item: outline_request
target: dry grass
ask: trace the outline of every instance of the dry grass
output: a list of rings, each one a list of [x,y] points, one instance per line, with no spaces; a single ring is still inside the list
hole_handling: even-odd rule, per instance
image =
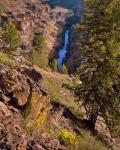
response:
[[[64,82],[65,83],[69,83],[72,82],[69,76],[60,74],[55,72],[47,71],[40,69],[40,71],[43,77],[42,85],[47,89],[50,95],[51,100],[59,103],[62,105],[63,105],[69,109],[76,117],[81,117],[83,115],[81,111],[79,114],[79,109],[77,103],[75,102],[75,98],[73,93],[67,89],[63,87]]]
[[[108,150],[108,147],[102,142],[92,135],[89,131],[85,130],[81,130],[81,136],[79,136],[77,137],[77,141],[75,145],[71,150],[74,150],[72,149],[77,150]]]

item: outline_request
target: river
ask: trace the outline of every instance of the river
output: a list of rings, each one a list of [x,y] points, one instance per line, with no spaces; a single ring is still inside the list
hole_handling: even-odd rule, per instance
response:
[[[59,51],[59,56],[57,60],[58,69],[60,72],[62,65],[62,64],[66,55],[68,46],[69,38],[69,31],[71,30],[67,29],[65,32],[64,41],[64,45]]]

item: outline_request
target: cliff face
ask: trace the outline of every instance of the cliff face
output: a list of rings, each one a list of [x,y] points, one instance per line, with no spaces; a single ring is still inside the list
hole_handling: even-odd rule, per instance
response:
[[[70,9],[74,11],[79,10],[84,6],[84,4],[83,0],[70,0],[69,2],[64,0],[42,0],[42,1],[47,3],[51,5],[52,6],[59,6],[65,8]]]
[[[84,59],[84,55],[85,55],[83,51],[81,50],[82,48],[82,44],[86,44],[86,43],[89,39],[90,37],[88,33],[84,27],[83,25],[83,28],[79,28],[79,26],[75,25],[77,26],[75,26],[71,29],[69,43],[70,43],[69,46],[69,50],[66,57],[66,64],[69,70],[69,73],[72,74],[76,72],[76,70],[81,64],[82,63],[87,60]],[[82,20],[81,23],[82,25]]]
[[[40,0],[43,2],[53,7],[53,8],[56,7],[61,7],[69,10],[73,12],[73,16],[69,19],[71,20],[68,19],[69,24],[72,25],[79,21],[81,17],[83,12],[82,11],[82,10],[84,6],[84,1],[82,0],[68,0],[70,1],[62,0]]]
[[[69,50],[66,57],[66,61],[65,62],[68,68],[70,74],[76,73],[75,72],[76,70],[80,65],[82,61],[82,56],[81,52],[78,47],[79,43],[77,42],[78,38],[78,34],[76,33],[74,29],[72,29],[70,33],[69,42],[70,43],[69,46]],[[80,34],[79,37],[79,39],[81,35],[82,36],[82,34]],[[81,41],[82,39],[83,37],[81,37]]]
[[[53,9],[49,6],[41,3],[40,1],[36,0],[25,0],[19,1],[21,0],[13,1],[6,0],[3,2],[4,1],[0,1],[0,5],[3,10],[4,13],[1,14],[1,19],[0,23],[2,26],[8,21],[10,21],[14,23],[17,29],[20,33],[21,37],[21,45],[20,45],[22,52],[26,51],[26,52],[30,50],[33,38],[35,34],[41,34],[45,37],[48,48],[49,46],[49,50],[50,50],[56,47],[57,47],[61,44],[62,40],[61,36],[59,35],[63,34],[63,28],[66,23],[66,22],[64,21],[72,15],[72,12],[66,9],[58,7]]]
[[[67,139],[71,141],[71,136],[68,135],[77,136],[75,145],[71,149],[88,149],[89,146],[91,150],[92,149],[99,149],[99,148],[107,150],[107,146],[103,145],[97,138],[85,131],[87,127],[86,117],[83,108],[78,108],[78,103],[75,102],[75,98],[73,93],[64,87],[74,83],[72,83],[72,79],[67,75],[60,74],[52,71],[48,69],[44,70],[36,66],[33,66],[32,63],[25,59],[23,55],[19,55],[15,52],[5,53],[4,48],[1,43],[0,44],[0,65],[0,150],[66,150],[71,148],[68,147],[63,142],[66,141],[66,132],[63,135],[63,141],[60,140],[59,135],[60,130],[67,130]],[[0,9],[3,9],[0,12],[0,27],[4,27],[7,22],[11,21],[15,25],[17,30],[20,34],[21,38],[21,44],[18,50],[20,53],[26,53],[31,50],[33,38],[37,34],[43,35],[45,37],[47,45],[50,51],[51,50],[59,46],[62,42],[62,38],[63,28],[66,23],[66,19],[74,15],[72,11],[65,8],[57,7],[53,8],[37,0],[0,0]],[[76,30],[72,30],[70,37],[70,50],[67,57],[68,57],[67,65],[69,69],[70,73],[73,73],[77,67],[81,62],[81,58],[78,56],[81,54],[78,47],[81,46],[75,41],[80,40],[84,40],[83,35],[85,38],[85,32],[80,31],[81,33],[79,37],[77,37]],[[106,133],[106,126],[102,125],[101,127],[101,121],[98,121],[96,129],[98,132],[98,129],[104,133]],[[107,138],[105,134],[105,142],[108,138],[111,145],[116,145],[114,139],[111,139],[109,133]],[[118,150],[120,149],[119,144],[120,143],[118,140]],[[2,41],[0,36],[0,42]]]
[[[14,150],[47,150],[51,149],[62,150],[67,150],[68,148],[61,144],[58,137],[58,134],[61,129],[67,129],[72,132],[79,133],[80,129],[79,122],[77,118],[71,113],[69,109],[62,105],[57,102],[53,102],[49,94],[43,87],[42,83],[46,74],[49,80],[53,77],[55,84],[60,81],[59,85],[57,88],[62,90],[61,80],[70,80],[68,76],[60,75],[57,73],[48,72],[39,68],[35,66],[31,67],[32,66],[25,65],[23,59],[20,64],[17,59],[13,58],[17,64],[17,68],[12,68],[7,66],[0,63],[0,149],[3,150],[9,150],[7,149]],[[66,96],[64,92],[58,91],[62,98]],[[66,94],[72,97],[71,93],[69,95],[67,90]],[[57,87],[52,87],[52,83],[51,82],[50,88],[55,88]]]
[[[25,150],[30,149],[37,150],[54,149],[58,149],[65,150],[66,148],[60,144],[58,140],[54,137],[50,137],[46,131],[42,128],[46,121],[49,110],[50,105],[49,96],[47,92],[41,86],[40,81],[42,78],[41,74],[34,69],[32,68],[19,68],[19,70],[14,70],[1,64],[0,67],[0,149],[5,150],[5,149],[16,150]],[[32,132],[35,127],[37,129],[33,132]]]

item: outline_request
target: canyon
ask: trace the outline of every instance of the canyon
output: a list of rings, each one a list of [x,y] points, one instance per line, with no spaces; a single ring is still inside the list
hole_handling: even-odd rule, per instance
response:
[[[78,67],[83,63],[82,60],[83,53],[80,51],[81,43],[85,43],[89,38],[89,37],[83,25],[83,30],[78,28],[80,34],[78,34],[76,29],[78,24],[82,20],[84,4],[82,0],[72,0],[70,1],[60,0],[0,0],[0,150],[76,150],[120,150],[120,139],[111,136],[110,131],[106,124],[105,120],[99,116],[95,125],[95,131],[91,130],[89,121],[86,114],[86,111],[76,97],[73,91],[75,86],[79,86],[83,83],[74,75]],[[42,53],[39,43],[40,35],[45,39],[45,45],[47,48],[47,53],[49,54],[47,67],[43,68],[32,62],[32,59],[28,58],[32,51],[40,51],[35,55],[35,59],[39,59],[38,55]],[[20,36],[20,45],[13,51],[7,48],[11,45],[4,41],[4,37],[5,27],[9,22],[15,30]],[[56,70],[50,68],[50,60],[55,60],[55,66]],[[67,68],[67,73],[60,72],[64,63]],[[34,45],[36,35],[38,38],[38,50]],[[45,51],[44,46],[42,51]],[[43,57],[43,61],[46,57],[46,56]],[[41,64],[42,59],[39,60]]]
[[[64,32],[74,24],[79,21],[82,15],[81,11],[83,7],[83,2],[81,1],[74,3],[75,5],[67,3],[64,4],[65,7],[61,6],[58,2],[58,4],[54,4],[54,7],[51,7],[52,4],[48,2],[44,1],[33,0],[27,1],[29,0],[22,1],[16,0],[18,1],[13,1],[5,0],[4,2],[0,1],[0,6],[1,10],[4,10],[2,14],[1,13],[0,23],[2,27],[8,22],[13,22],[16,27],[16,28],[20,34],[21,40],[20,46],[17,51],[18,54],[25,54],[30,52],[32,47],[32,42],[36,34],[37,35],[42,35],[45,39],[49,52],[49,60],[53,59],[57,56],[58,58],[60,47],[61,49],[64,44]],[[67,57],[68,61],[67,65],[68,69],[72,68],[73,71],[75,67],[73,61],[74,63],[73,55],[69,53],[70,58]],[[74,37],[74,35],[71,40],[73,41]],[[72,41],[71,44],[73,43],[74,44]],[[2,45],[1,48],[2,50]]]
[[[25,53],[31,49],[31,45],[34,35],[38,34],[42,34],[45,37],[47,45],[49,48],[49,50],[53,50],[54,52],[54,49],[63,43],[63,39],[61,38],[63,34],[64,27],[66,23],[66,21],[65,20],[73,15],[72,11],[59,7],[57,7],[53,9],[48,5],[47,4],[45,5],[43,4],[39,1],[31,1],[33,0],[27,1],[12,1],[10,2],[6,0],[5,2],[0,1],[0,3],[1,9],[5,10],[3,14],[1,14],[1,20],[0,22],[2,26],[6,23],[4,22],[10,21],[14,23],[17,29],[20,33],[21,37],[21,42],[20,49],[21,47],[21,52]]]

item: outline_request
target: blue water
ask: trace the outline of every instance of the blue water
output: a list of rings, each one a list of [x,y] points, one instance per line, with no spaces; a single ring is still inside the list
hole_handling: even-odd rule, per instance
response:
[[[62,65],[62,64],[67,52],[67,50],[69,39],[69,30],[66,30],[65,35],[64,43],[64,47],[63,48],[59,50],[59,56],[57,60],[58,69],[60,72]]]

